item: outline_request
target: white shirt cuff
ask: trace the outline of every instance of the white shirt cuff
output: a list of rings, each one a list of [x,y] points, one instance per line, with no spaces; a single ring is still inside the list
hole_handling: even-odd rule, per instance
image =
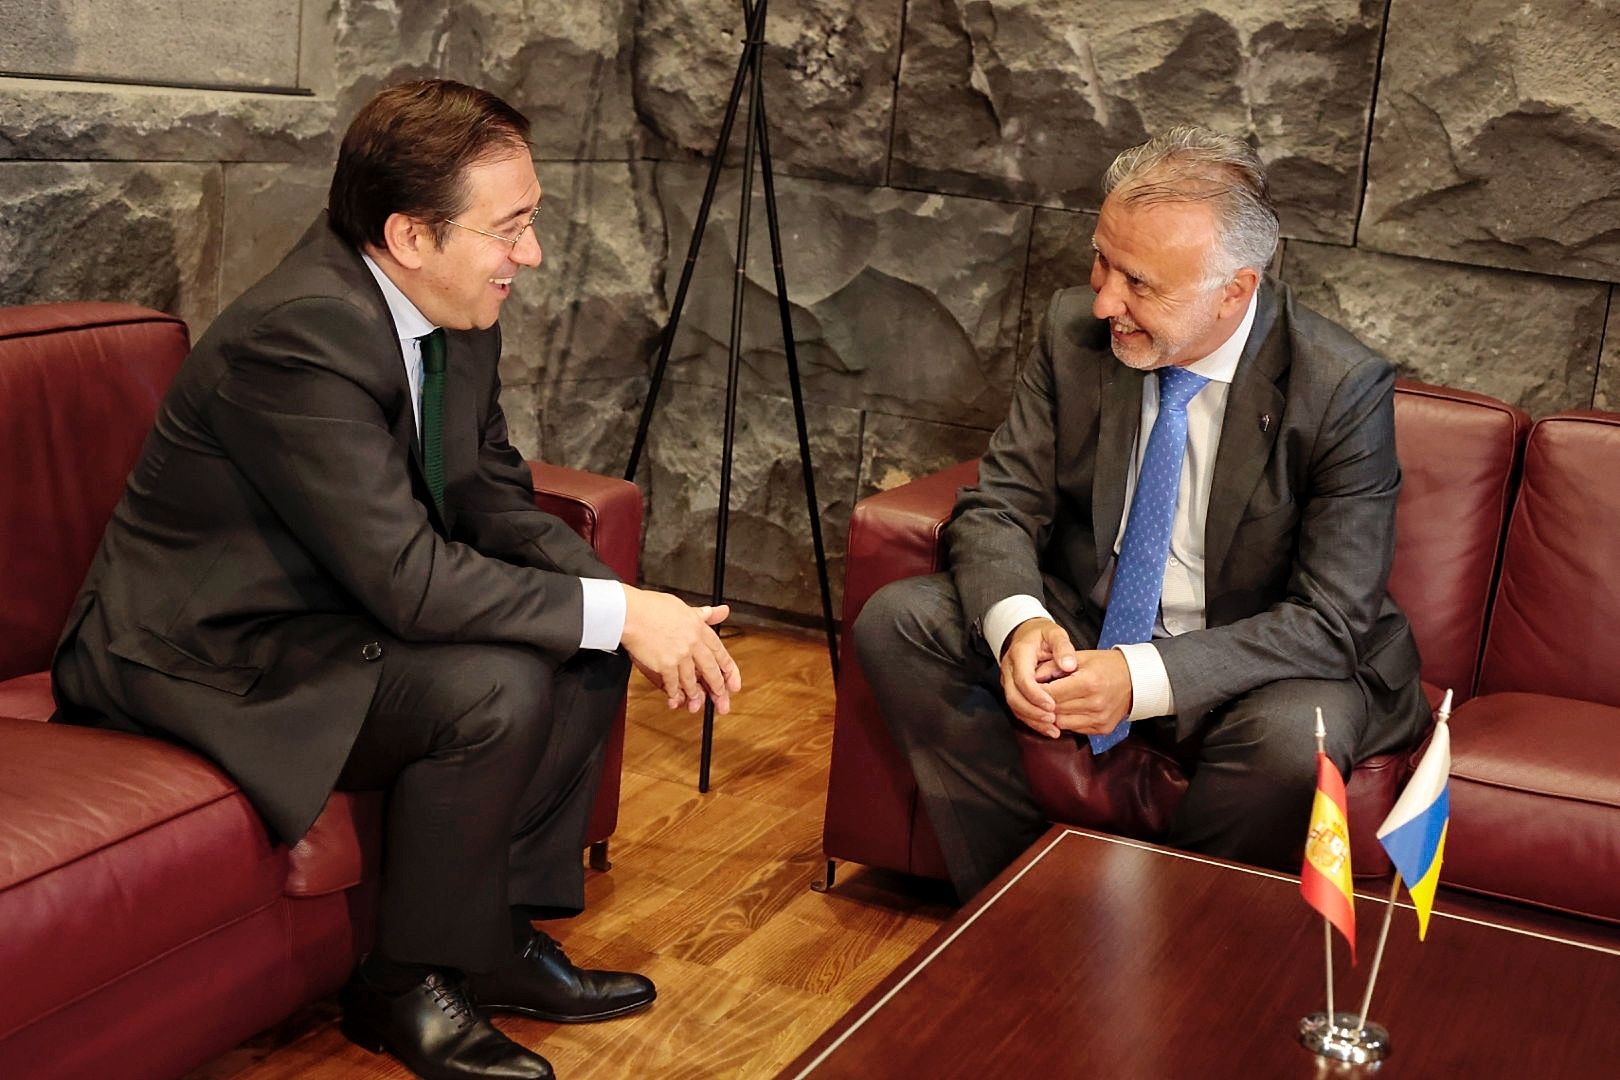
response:
[[[1130,675],[1133,691],[1133,704],[1127,719],[1133,722],[1154,717],[1174,715],[1173,697],[1167,673],[1161,656],[1151,643],[1134,643],[1114,646],[1124,656]]]
[[[994,657],[999,661],[1007,638],[1018,625],[1032,618],[1052,618],[1041,601],[1032,595],[1018,594],[999,600],[987,610],[980,626]]]
[[[622,636],[626,614],[626,600],[623,586],[615,579],[581,578],[583,614],[580,648],[614,652],[619,647]]]

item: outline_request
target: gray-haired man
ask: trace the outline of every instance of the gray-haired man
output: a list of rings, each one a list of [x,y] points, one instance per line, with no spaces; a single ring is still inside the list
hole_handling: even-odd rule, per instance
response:
[[[1366,755],[1413,740],[1428,716],[1410,627],[1386,592],[1400,474],[1395,455],[1391,366],[1338,327],[1297,304],[1286,286],[1265,275],[1279,232],[1261,162],[1243,141],[1185,126],[1122,153],[1107,173],[1089,288],[1058,291],[972,488],[962,491],[946,536],[950,573],[896,582],[870,600],[854,629],[857,651],[891,730],[910,761],[959,894],[966,898],[993,877],[1046,826],[1031,795],[1009,719],[1054,739],[1071,732],[1102,753],[1128,729],[1170,747],[1193,771],[1167,840],[1181,847],[1267,866],[1296,862],[1314,784],[1313,706],[1332,717],[1326,751],[1342,771]]]

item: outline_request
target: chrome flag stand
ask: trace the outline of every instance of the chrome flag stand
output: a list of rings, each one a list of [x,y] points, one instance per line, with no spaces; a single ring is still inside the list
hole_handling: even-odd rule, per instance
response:
[[[1299,1022],[1298,1040],[1316,1055],[1334,1061],[1366,1066],[1382,1060],[1389,1052],[1389,1034],[1382,1026],[1367,1022],[1365,1016],[1335,1011],[1332,947],[1333,922],[1323,908],[1323,919],[1327,1010],[1309,1014]],[[1307,839],[1306,869],[1314,865],[1322,872],[1319,860],[1332,859],[1337,863],[1334,869],[1342,869],[1342,877],[1336,886],[1344,890],[1346,904],[1354,903],[1349,888],[1349,837],[1344,815],[1343,785],[1336,771],[1323,766],[1325,729],[1321,708],[1316,709],[1316,734],[1319,769],[1317,807],[1313,809],[1311,835]],[[1353,915],[1348,915],[1348,927],[1340,926],[1354,953]],[[1319,824],[1322,805],[1326,803],[1338,811]],[[1337,790],[1327,788],[1328,772],[1337,783]],[[1307,900],[1318,906],[1308,893]],[[1315,847],[1323,849],[1320,853],[1312,852]],[[1319,838],[1319,830],[1328,835]]]
[[[1387,1029],[1368,1020],[1370,1005],[1383,957],[1398,891],[1405,880],[1417,915],[1420,941],[1424,938],[1439,877],[1449,819],[1450,721],[1454,693],[1448,689],[1436,713],[1435,730],[1407,785],[1375,835],[1395,867],[1374,959],[1358,1014],[1337,1013],[1333,1010],[1331,952],[1328,957],[1328,1010],[1312,1014],[1300,1021],[1299,1040],[1321,1058],[1359,1065],[1375,1065],[1391,1052]],[[1314,865],[1309,845],[1315,838],[1316,824],[1314,811],[1312,836],[1307,843],[1307,867]],[[1317,732],[1319,753],[1324,733],[1319,709]]]

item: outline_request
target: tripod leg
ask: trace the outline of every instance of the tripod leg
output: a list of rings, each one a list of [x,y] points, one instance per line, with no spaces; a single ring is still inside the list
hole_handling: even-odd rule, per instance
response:
[[[746,130],[740,204],[728,363],[727,390],[713,577],[712,604],[717,606],[723,602],[730,497],[736,425],[737,398],[739,389],[747,260],[752,200],[752,181],[755,161],[757,126],[752,119],[759,111],[761,99],[763,30],[767,0],[760,0],[750,24],[750,35],[745,52],[745,63],[750,69],[750,121]],[[707,793],[711,766],[714,722],[713,704],[711,699],[705,705],[700,765],[699,790]]]
[[[828,571],[806,424],[802,387],[791,320],[791,312],[786,286],[778,215],[764,106],[761,99],[753,115],[759,141],[763,192],[772,251],[777,301],[798,440],[802,475],[808,510],[830,665],[835,685],[839,675],[839,663]],[[743,0],[745,11],[750,0]]]
[[[690,242],[668,321],[660,341],[660,349],[638,425],[624,479],[633,481],[637,471],[689,288],[694,272],[723,164],[751,61],[751,48],[745,47],[738,64]],[[763,12],[757,10],[748,20],[747,36],[750,41],[763,34]]]

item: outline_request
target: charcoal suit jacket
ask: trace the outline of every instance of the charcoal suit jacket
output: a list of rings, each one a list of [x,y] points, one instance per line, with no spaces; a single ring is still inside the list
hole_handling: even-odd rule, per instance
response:
[[[323,214],[280,265],[221,313],[190,353],[165,398],[68,621],[54,666],[60,719],[170,736],[211,756],[238,782],[278,836],[291,843],[306,832],[333,787],[372,700],[389,641],[519,643],[561,663],[577,650],[582,626],[581,578],[614,576],[563,522],[534,508],[528,467],[510,446],[499,396],[500,330],[448,332],[443,439],[446,488],[442,515],[428,492],[401,346],[382,293],[355,248],[332,231]]]
[[[1192,735],[1214,708],[1264,684],[1289,678],[1357,679],[1366,690],[1373,719],[1418,677],[1419,658],[1407,621],[1387,593],[1400,474],[1395,452],[1392,367],[1341,328],[1296,303],[1286,286],[1267,276],[1259,288],[1255,320],[1228,394],[1205,527],[1206,628],[1155,641],[1173,689],[1178,737]],[[1143,374],[1112,357],[1107,323],[1091,316],[1091,290],[1074,287],[1053,297],[1036,345],[1020,371],[1007,419],[992,437],[975,486],[962,491],[946,533],[951,571],[975,634],[991,604],[1016,593],[1044,597],[1081,644],[1094,645],[1100,627],[1141,411]]]

